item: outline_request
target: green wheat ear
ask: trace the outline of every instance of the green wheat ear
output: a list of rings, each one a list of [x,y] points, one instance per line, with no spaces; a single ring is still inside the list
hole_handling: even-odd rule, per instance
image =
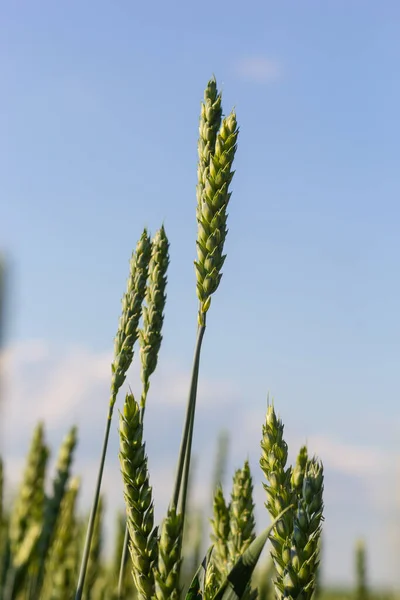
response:
[[[139,598],[145,600],[154,597],[155,589],[153,569],[157,560],[157,530],[154,526],[154,510],[152,496],[152,489],[149,484],[149,477],[143,437],[143,426],[141,419],[139,406],[132,394],[127,394],[124,405],[123,412],[120,416],[120,451],[119,456],[124,486],[124,495],[127,513],[127,521],[129,533],[129,547],[132,563],[132,575],[138,591]]]
[[[212,530],[211,535],[211,539],[213,546],[213,550],[211,558],[211,562],[214,567],[214,575],[219,586],[228,573],[228,541],[230,529],[230,517],[229,504],[226,503],[223,493],[222,487],[218,486],[214,494],[213,507],[213,518],[211,521]]]
[[[175,506],[170,506],[161,527],[160,537],[158,545],[158,562],[154,572],[156,592],[155,596],[156,600],[178,600],[181,598],[180,575],[182,562],[181,553],[183,526],[182,514],[176,512]]]
[[[127,370],[131,364],[133,357],[133,348],[138,336],[138,328],[139,322],[142,312],[142,305],[146,291],[146,284],[151,253],[151,240],[145,228],[137,245],[136,250],[132,255],[130,263],[130,274],[128,279],[127,290],[122,299],[122,314],[120,318],[119,325],[114,344],[114,360],[112,364],[112,374],[110,407],[114,407],[118,391],[125,380]]]
[[[198,145],[199,161],[198,165],[197,208],[196,212],[198,225],[197,248],[197,260],[195,264],[197,283],[197,295],[200,302],[199,315],[199,324],[203,325],[205,321],[205,315],[210,306],[211,296],[218,288],[222,275],[222,267],[226,258],[223,254],[224,244],[227,233],[227,208],[230,198],[229,186],[234,174],[232,168],[237,146],[238,129],[235,112],[224,118],[220,127],[221,115],[221,97],[217,93],[215,80],[211,80],[206,89],[204,102],[202,106],[199,129],[200,133]]]
[[[146,400],[149,389],[149,380],[157,365],[158,355],[162,340],[162,330],[166,297],[167,270],[169,263],[169,253],[168,255],[169,244],[163,225],[156,233],[152,241],[151,248],[151,255],[148,272],[148,282],[143,310],[143,326],[139,333],[140,339],[141,373],[141,377],[143,384],[143,392],[141,400],[141,408],[145,408]]]
[[[287,564],[284,572],[281,590],[284,598],[290,596],[304,600],[311,600],[315,586],[315,576],[319,563],[319,544],[323,511],[323,465],[315,457],[308,461],[306,466],[301,494],[299,495],[297,509],[294,515],[294,523],[291,541],[290,560]]]
[[[42,527],[43,519],[45,497],[44,486],[45,474],[49,453],[48,449],[45,445],[44,440],[44,427],[42,423],[38,423],[40,424],[35,428],[28,455],[27,462],[20,490],[11,515],[10,530],[10,538],[12,555],[16,556],[23,540],[29,529],[33,525],[38,524]]]

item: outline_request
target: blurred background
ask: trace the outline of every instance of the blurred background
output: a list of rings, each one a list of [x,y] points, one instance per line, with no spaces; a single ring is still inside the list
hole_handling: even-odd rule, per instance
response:
[[[249,457],[254,478],[258,531],[268,523],[259,459],[261,431],[269,392],[283,420],[292,460],[303,442],[324,461],[326,482],[322,582],[329,587],[354,585],[354,543],[359,536],[366,540],[369,584],[396,589],[400,584],[400,420],[399,223],[400,82],[398,77],[400,4],[396,1],[276,2],[265,1],[229,2],[54,2],[40,0],[0,3],[0,165],[1,197],[0,246],[2,257],[0,316],[1,370],[1,442],[7,494],[11,497],[20,479],[33,427],[42,418],[50,446],[55,449],[72,423],[80,428],[75,472],[83,476],[81,509],[89,509],[106,414],[113,344],[132,251],[145,225],[153,234],[163,221],[171,244],[164,340],[148,401],[145,430],[158,519],[169,501],[182,426],[195,337],[197,305],[194,274],[197,141],[200,104],[206,83],[214,73],[223,95],[224,113],[235,107],[240,128],[223,281],[214,299],[203,350],[195,440],[196,468],[193,478],[192,502],[208,511],[217,435],[224,428],[230,437],[227,478]],[[116,419],[104,479],[109,531],[123,502]],[[137,394],[140,390],[137,361],[126,381]]]

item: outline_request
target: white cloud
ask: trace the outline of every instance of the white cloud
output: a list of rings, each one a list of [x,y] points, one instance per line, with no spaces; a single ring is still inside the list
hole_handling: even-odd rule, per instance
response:
[[[281,63],[275,60],[260,56],[254,56],[252,57],[243,58],[238,61],[235,67],[236,73],[241,79],[261,84],[273,82],[281,78],[283,72]]]
[[[3,399],[2,445],[5,450],[6,480],[9,490],[14,489],[20,478],[33,427],[39,419],[45,420],[47,438],[53,450],[51,469],[54,463],[56,450],[68,427],[74,423],[79,425],[79,442],[74,470],[77,475],[82,475],[81,508],[88,510],[97,470],[97,455],[100,449],[109,390],[111,354],[95,352],[83,347],[55,349],[44,341],[36,340],[8,348],[3,355],[7,378],[6,392]],[[296,429],[296,423],[287,421],[285,431],[292,461],[296,451],[304,443],[323,460],[326,474],[325,499],[328,518],[325,525],[327,550],[326,572],[329,579],[350,580],[353,537],[366,530],[371,548],[371,558],[376,568],[373,578],[377,582],[381,574],[390,579],[395,571],[374,549],[385,545],[394,549],[395,539],[389,539],[389,520],[387,514],[398,517],[398,459],[376,443],[367,447],[345,442],[326,425],[326,432],[305,439],[304,432]],[[263,507],[264,493],[261,484],[262,474],[258,466],[261,426],[264,415],[264,406],[257,410],[242,401],[244,393],[230,382],[202,375],[200,381],[198,415],[195,434],[195,448],[199,461],[194,483],[193,496],[197,505],[209,507],[213,455],[215,450],[215,436],[220,426],[213,420],[216,413],[221,425],[232,431],[228,477],[248,456],[253,467],[258,529],[267,524],[268,516]],[[145,426],[150,470],[156,505],[156,520],[162,518],[170,497],[179,441],[180,426],[183,421],[190,375],[179,363],[162,357],[153,381]],[[122,484],[117,455],[118,441],[116,419],[110,441],[110,451],[105,469],[103,490],[106,495],[108,540],[112,538],[116,510],[123,507]],[[135,393],[140,391],[139,364],[137,360],[126,382],[132,384]]]

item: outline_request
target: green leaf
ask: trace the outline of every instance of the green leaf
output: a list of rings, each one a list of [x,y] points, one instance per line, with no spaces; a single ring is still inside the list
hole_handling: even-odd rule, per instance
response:
[[[213,546],[211,546],[208,551],[199,567],[196,572],[186,595],[185,600],[202,600],[204,591],[205,577],[208,565],[210,561],[211,555],[213,550]]]
[[[270,526],[266,529],[254,540],[243,554],[238,560],[232,569],[214,597],[214,600],[240,600],[244,593],[259,559],[263,549],[275,525],[288,510],[295,505],[291,505],[280,513]]]

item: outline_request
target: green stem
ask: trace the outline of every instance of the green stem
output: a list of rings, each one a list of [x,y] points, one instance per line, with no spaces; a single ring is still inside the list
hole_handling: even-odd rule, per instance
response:
[[[82,596],[89,557],[91,544],[95,523],[95,519],[99,501],[102,478],[108,444],[112,416],[115,399],[112,399],[109,406],[101,456],[93,503],[89,520],[81,565],[77,587],[75,595],[75,600],[81,600]]]
[[[123,596],[123,591],[124,593],[123,587],[125,575],[125,567],[127,560],[127,556],[129,541],[129,531],[128,526],[126,523],[125,533],[121,558],[121,562],[120,567],[118,585],[118,600],[122,600]]]
[[[196,344],[193,364],[191,382],[187,407],[185,423],[180,450],[175,484],[173,498],[173,505],[177,508],[181,488],[183,471],[186,458],[186,452],[189,443],[191,448],[193,429],[192,418],[194,422],[196,402],[199,365],[200,361],[200,354],[202,342],[206,327],[204,314],[204,321],[198,328]],[[189,455],[187,462],[190,466],[190,457]]]
[[[190,464],[192,444],[194,423],[194,411],[192,411],[190,423],[189,433],[186,451],[185,461],[183,474],[181,503],[178,511],[182,516],[182,529],[184,526],[184,521],[187,501],[187,497],[189,484]],[[198,381],[199,365],[197,362],[196,369],[196,375],[195,373],[196,380],[195,385],[197,390]]]

